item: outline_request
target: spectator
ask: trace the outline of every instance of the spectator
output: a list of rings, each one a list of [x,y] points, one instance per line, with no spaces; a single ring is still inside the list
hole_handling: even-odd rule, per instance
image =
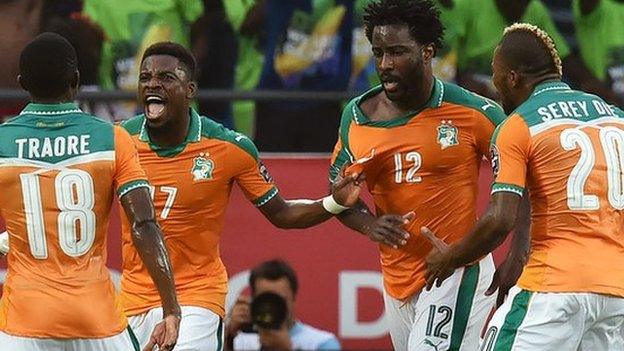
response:
[[[262,89],[299,90],[306,91],[346,91],[351,73],[351,61],[352,27],[354,0],[268,0],[266,11],[267,42],[265,52],[265,60],[259,86]],[[339,123],[341,104],[337,101],[304,102],[298,101],[272,101],[256,103],[256,142],[260,151],[288,151],[327,152],[331,150],[336,139],[335,131]]]
[[[267,292],[271,292],[281,296],[285,300],[287,308],[287,316],[286,321],[279,330],[258,329],[258,333],[241,332],[242,326],[251,322],[250,304],[248,298],[240,297],[232,309],[229,319],[226,323],[226,350],[255,350],[266,349],[289,350],[340,350],[340,345],[337,339],[332,333],[320,330],[296,320],[293,307],[298,288],[298,280],[295,272],[286,262],[279,260],[272,260],[263,263],[252,269],[249,280],[249,284],[254,297]]]
[[[40,31],[42,13],[44,2],[43,0],[0,0],[0,41],[0,88],[19,88],[16,78],[19,70],[19,55],[28,42],[34,38]],[[12,101],[0,103],[0,123],[6,117],[18,114],[22,109],[24,105],[22,102]]]
[[[84,0],[84,13],[102,28],[107,39],[103,46],[99,77],[100,86],[105,89],[120,89],[136,92],[138,80],[138,66],[144,50],[153,43],[163,41],[173,41],[189,47],[191,25],[203,14],[203,4],[201,0],[153,0],[149,1],[137,0]],[[133,102],[115,105],[115,118],[126,118],[135,114],[137,105]]]
[[[446,28],[454,28],[457,32],[457,42],[458,64],[457,82],[464,87],[479,94],[492,98],[496,98],[495,90],[491,82],[491,60],[494,49],[501,37],[505,27],[515,22],[527,22],[538,26],[551,35],[562,59],[568,58],[570,51],[569,47],[555,26],[546,8],[540,0],[517,0],[513,1],[501,0],[455,0],[455,4],[459,13],[451,19],[454,23],[447,23]]]
[[[581,57],[588,68],[595,77],[609,87],[617,97],[608,99],[624,108],[624,28],[624,1],[610,0],[574,0],[573,7],[575,26]]]
[[[197,61],[199,74],[198,79],[198,85],[210,89],[223,89],[232,90],[234,86],[234,80],[237,49],[237,41],[233,30],[228,21],[224,8],[224,0],[203,0],[204,8],[204,13],[193,26],[192,47]],[[199,101],[199,109],[201,114],[207,116],[229,128],[233,129],[232,112],[232,101],[207,100],[209,101]]]

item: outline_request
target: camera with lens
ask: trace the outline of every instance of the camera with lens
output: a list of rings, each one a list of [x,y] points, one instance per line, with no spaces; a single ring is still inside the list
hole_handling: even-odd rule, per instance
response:
[[[264,292],[254,297],[251,303],[251,323],[242,326],[241,331],[249,333],[250,332],[257,332],[258,329],[266,329],[277,330],[281,328],[285,322],[287,317],[287,305],[285,299],[279,295],[271,292]]]

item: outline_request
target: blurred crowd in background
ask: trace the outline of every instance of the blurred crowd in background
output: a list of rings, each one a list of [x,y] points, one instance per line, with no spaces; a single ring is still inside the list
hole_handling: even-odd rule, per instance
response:
[[[195,55],[200,70],[197,79],[200,89],[307,91],[311,94],[322,91],[361,93],[377,83],[374,58],[363,28],[363,10],[368,0],[0,0],[0,118],[18,114],[25,102],[2,98],[2,89],[19,89],[16,79],[20,52],[29,40],[42,31],[53,31],[65,36],[77,49],[83,91],[119,90],[136,91],[138,66],[144,48],[157,41],[175,41],[189,47]],[[494,99],[498,98],[491,82],[491,56],[505,26],[515,22],[529,22],[547,31],[553,38],[563,62],[565,80],[573,86],[598,94],[611,103],[624,107],[624,0],[437,0],[446,29],[445,44],[438,52],[434,67],[437,76]],[[345,101],[339,98],[332,100],[196,101],[199,112],[252,137],[261,151],[298,152],[329,152],[335,143],[341,111]],[[124,120],[142,111],[134,101],[86,101],[81,103],[85,110],[112,121]]]

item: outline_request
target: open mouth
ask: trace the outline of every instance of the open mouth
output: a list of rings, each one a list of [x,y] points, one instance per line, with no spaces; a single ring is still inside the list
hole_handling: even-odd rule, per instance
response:
[[[389,92],[393,92],[397,91],[399,86],[399,82],[397,81],[389,80],[383,82],[383,87],[385,91]]]
[[[165,99],[159,96],[155,95],[148,95],[145,100],[145,114],[148,119],[156,119],[160,118],[164,114],[166,103]]]

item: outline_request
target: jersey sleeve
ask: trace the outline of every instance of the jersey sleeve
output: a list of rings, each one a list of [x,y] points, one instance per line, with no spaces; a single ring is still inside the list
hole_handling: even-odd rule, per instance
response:
[[[483,101],[480,105],[476,113],[477,115],[474,129],[473,130],[476,146],[479,153],[489,159],[491,155],[489,151],[493,133],[496,127],[502,123],[507,118],[501,107],[494,101],[484,97],[479,96]]]
[[[329,181],[333,182],[338,174],[343,165],[350,162],[354,162],[354,158],[349,148],[349,130],[352,118],[350,112],[353,106],[351,106],[357,102],[355,100],[351,100],[345,107],[343,111],[338,134],[338,139],[333,151],[331,161],[329,172]]]
[[[494,176],[494,182],[492,186],[492,193],[503,191],[515,193],[522,197],[525,185],[530,146],[530,134],[529,129],[525,121],[517,114],[512,116],[503,123],[495,130],[490,150],[491,156],[490,155]]]
[[[141,187],[149,187],[147,177],[139,162],[138,152],[135,145],[127,131],[118,125],[114,126],[115,144],[115,167],[114,182],[117,195],[121,197],[131,190]]]
[[[251,201],[255,206],[259,207],[265,204],[278,194],[278,190],[274,183],[272,178],[269,173],[268,170],[259,157],[257,149],[251,140],[241,135],[236,141],[232,155],[233,161],[236,168],[234,177],[247,199]]]

